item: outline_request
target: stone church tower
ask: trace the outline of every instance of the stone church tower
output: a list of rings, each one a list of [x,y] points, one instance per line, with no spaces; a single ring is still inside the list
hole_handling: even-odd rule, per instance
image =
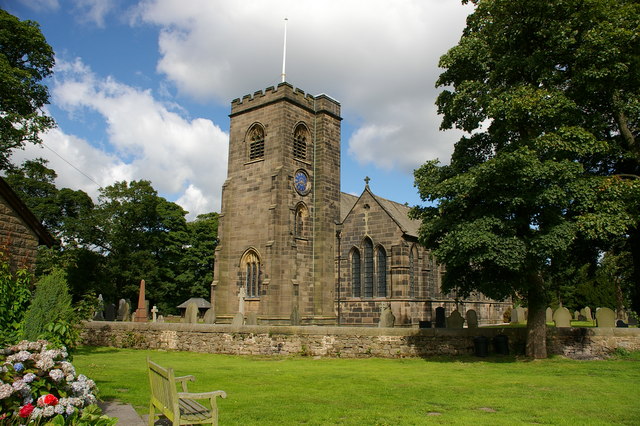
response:
[[[340,219],[340,104],[326,95],[311,96],[287,83],[283,83],[233,101],[231,106],[228,175],[223,187],[219,232],[220,243],[216,250],[214,276],[211,298],[218,322],[230,322],[240,309],[239,299],[243,296],[245,316],[255,316],[261,324],[291,324],[291,320],[299,318],[301,324],[332,324],[336,322],[334,303],[335,273],[335,225]]]

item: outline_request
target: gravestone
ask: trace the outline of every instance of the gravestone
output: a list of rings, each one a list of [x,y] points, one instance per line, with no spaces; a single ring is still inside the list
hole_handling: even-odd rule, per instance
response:
[[[104,301],[101,293],[97,298],[97,302],[96,311],[93,317],[94,322],[95,321],[104,321],[105,319],[103,314],[104,306]]]
[[[436,322],[435,327],[438,328],[444,328],[446,327],[446,323],[445,308],[443,307],[439,307],[435,309],[436,315]]]
[[[165,320],[163,315],[159,315],[157,319],[157,322],[160,323],[164,323],[165,321]]]
[[[290,317],[290,321],[292,326],[299,326],[301,321],[298,307],[297,305],[293,307]]]
[[[194,302],[192,302],[187,305],[186,311],[185,309],[184,323],[188,323],[193,324],[198,322],[198,305]]]
[[[545,320],[547,323],[552,322],[553,322],[553,311],[549,306],[546,310],[545,315]]]
[[[124,321],[124,319],[126,315],[126,300],[124,299],[120,299],[118,305],[117,317],[117,321]]]
[[[386,328],[390,328],[394,327],[395,321],[395,317],[392,312],[390,304],[387,303],[382,306],[382,310],[379,322],[377,327]]]
[[[127,322],[132,321],[131,303],[129,299],[127,299],[125,300],[124,311],[124,316],[123,321]]]
[[[575,311],[574,314],[573,318],[576,322],[577,320],[578,322],[580,315],[579,311]]]
[[[216,320],[215,309],[212,307],[207,310],[203,318],[203,322],[206,324],[215,324]]]
[[[570,312],[567,308],[563,307],[559,307],[553,314],[553,320],[557,328],[566,327],[571,327],[571,321],[572,317]]]
[[[157,306],[154,305],[152,309],[151,308],[152,318],[152,322],[157,322],[157,315],[158,311]]]
[[[599,308],[596,313],[596,319],[597,327],[615,327],[615,312],[609,308],[603,307],[605,308]]]
[[[447,328],[458,329],[464,328],[463,327],[464,323],[464,319],[461,315],[457,309],[450,314],[450,315],[447,319]]]
[[[117,317],[116,312],[116,308],[115,304],[111,303],[106,305],[105,310],[105,320],[108,321],[115,321],[116,317]]]
[[[581,310],[581,314],[585,316],[587,322],[588,321],[593,321],[593,318],[592,313],[590,307],[589,308],[588,306],[582,309]]]
[[[234,317],[232,321],[232,325],[235,326],[240,326],[244,325],[244,314],[240,312],[238,312]]]
[[[578,317],[578,321],[586,322],[587,321],[587,317],[585,315],[581,314],[579,314]]]
[[[477,314],[475,310],[467,310],[465,315],[468,328],[477,328],[478,326],[478,321]]]
[[[257,315],[256,312],[249,312],[247,315],[247,317],[245,325],[258,325]]]

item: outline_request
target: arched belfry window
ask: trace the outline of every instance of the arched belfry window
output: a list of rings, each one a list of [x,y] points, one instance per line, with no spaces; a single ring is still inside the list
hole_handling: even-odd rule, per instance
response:
[[[308,210],[304,203],[299,203],[295,210],[294,217],[294,236],[297,238],[306,238],[308,223]]]
[[[387,255],[385,250],[383,246],[378,246],[376,250],[376,297],[387,297]]]
[[[254,298],[259,297],[260,293],[261,277],[261,263],[258,255],[253,249],[249,249],[242,257],[240,265],[242,278],[246,293],[246,297]]]
[[[296,127],[294,131],[293,144],[293,154],[294,158],[303,160],[307,160],[307,143],[309,139],[309,132],[307,128],[304,124],[300,123]]]
[[[364,281],[364,297],[373,298],[374,278],[373,245],[371,239],[365,238],[363,243],[364,253],[364,275],[363,273]]]
[[[265,142],[265,135],[264,128],[260,124],[256,123],[249,130],[247,134],[248,148],[248,152],[249,160],[255,160],[264,158]]]
[[[352,289],[352,297],[361,297],[361,259],[360,252],[357,248],[353,248],[351,254],[351,267]]]

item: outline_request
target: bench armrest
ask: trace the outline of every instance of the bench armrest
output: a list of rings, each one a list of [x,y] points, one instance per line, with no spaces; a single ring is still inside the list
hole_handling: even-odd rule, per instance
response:
[[[185,376],[175,377],[174,379],[176,383],[180,382],[182,387],[183,392],[188,392],[187,383],[187,381],[195,381],[195,377],[192,375],[189,375]]]
[[[180,398],[185,399],[191,399],[195,400],[202,399],[215,399],[215,397],[219,396],[222,398],[227,398],[227,393],[221,390],[217,391],[198,393],[180,392],[176,395]]]

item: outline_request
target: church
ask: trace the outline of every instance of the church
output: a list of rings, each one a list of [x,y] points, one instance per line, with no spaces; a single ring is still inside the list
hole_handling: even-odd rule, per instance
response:
[[[324,94],[313,96],[284,82],[277,86],[231,101],[228,173],[222,189],[222,200],[211,297],[217,323],[230,323],[240,312],[254,324],[378,326],[383,309],[391,309],[396,327],[423,327],[436,323],[436,309],[447,315],[457,309],[463,316],[467,310],[474,309],[481,324],[502,322],[503,313],[511,304],[488,299],[479,293],[464,301],[441,291],[441,277],[445,269],[418,241],[419,221],[408,218],[409,207],[377,196],[370,190],[367,178],[360,197],[340,192],[341,115],[340,103]]]

